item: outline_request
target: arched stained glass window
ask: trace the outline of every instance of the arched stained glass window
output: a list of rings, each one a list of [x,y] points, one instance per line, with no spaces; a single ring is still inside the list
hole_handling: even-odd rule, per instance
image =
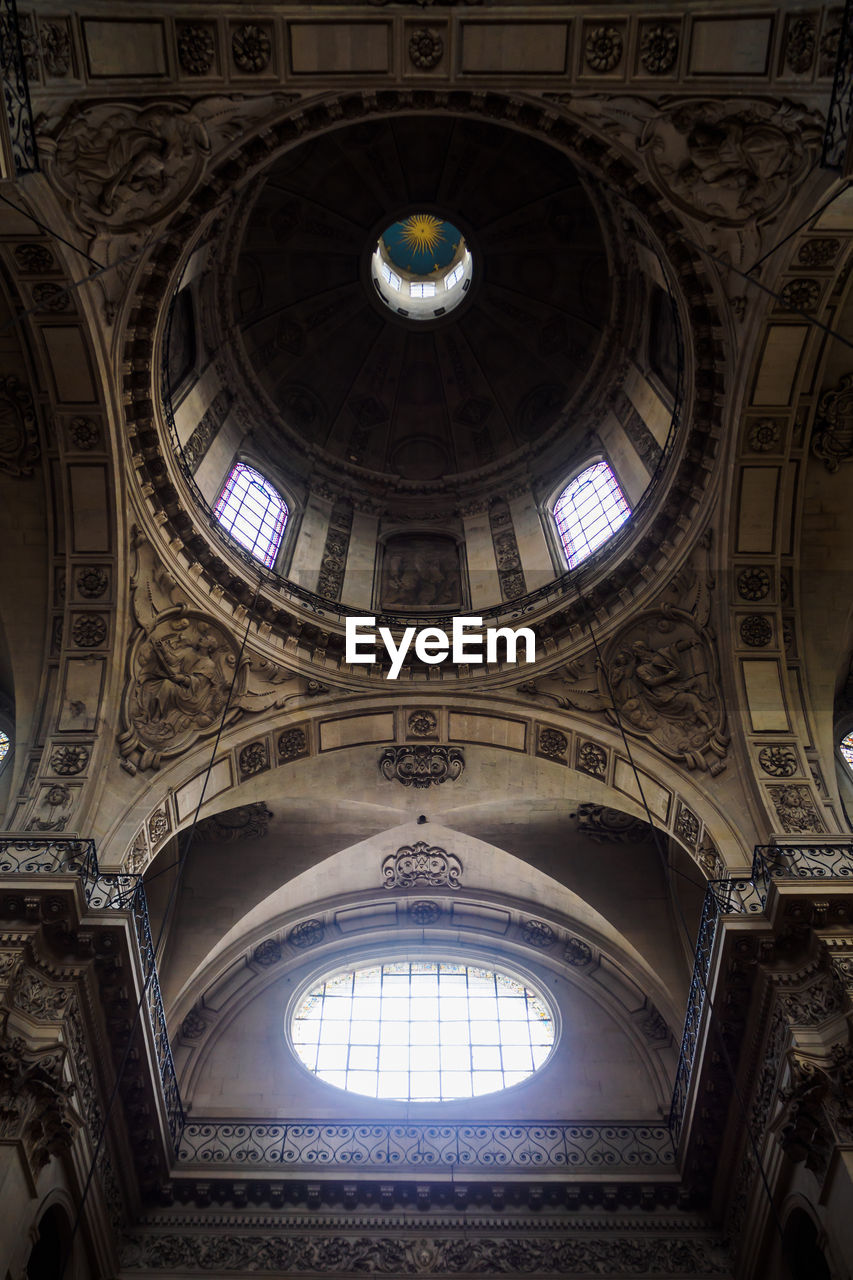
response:
[[[517,975],[471,964],[424,959],[377,963],[345,972],[335,972],[308,990],[297,1003],[291,1023],[292,1046],[303,1065],[329,1084],[370,1097],[416,1101],[439,1101],[472,1097],[506,1088],[527,1078],[549,1059],[555,1039],[554,1017],[544,998]]]
[[[10,745],[10,741],[9,737],[4,731],[0,730],[0,771],[2,771],[8,756]]]
[[[269,567],[273,565],[280,546],[288,516],[288,508],[279,494],[262,474],[242,462],[234,465],[216,503],[215,516],[224,529],[256,558]]]
[[[853,770],[853,730],[843,738],[839,744],[842,755],[849,767]]]
[[[564,490],[555,504],[553,513],[556,526],[570,568],[574,568],[612,536],[630,516],[631,510],[611,468],[605,461],[599,461],[580,473]]]

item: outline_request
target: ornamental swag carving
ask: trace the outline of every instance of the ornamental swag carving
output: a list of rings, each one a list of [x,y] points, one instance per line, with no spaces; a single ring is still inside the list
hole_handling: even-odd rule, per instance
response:
[[[281,707],[299,691],[300,679],[266,661],[240,654],[238,641],[215,620],[179,601],[176,582],[161,565],[149,543],[137,535],[135,543],[136,566],[131,580],[133,611],[138,626],[131,639],[128,657],[128,676],[122,700],[123,731],[118,735],[119,751],[130,771],[158,768],[163,757],[180,755],[201,739],[215,733],[223,715],[228,725],[242,715]]]
[[[603,666],[596,665],[594,653],[537,682],[537,693],[550,697],[561,707],[590,712],[603,712],[614,723],[621,721],[626,731],[651,743],[666,756],[688,767],[716,774],[723,770],[729,738],[719,679],[719,668],[710,628],[701,628],[695,615],[667,604],[643,614],[619,630],[603,652]]]
[[[433,744],[422,744],[418,743],[385,748],[380,759],[379,768],[384,777],[390,780],[395,779],[405,786],[424,788],[459,778],[464,768],[464,755],[461,749]]]
[[[404,846],[386,857],[381,865],[384,888],[409,888],[418,885],[455,888],[459,887],[462,865],[458,857],[437,846],[430,846],[420,840],[412,846]]]

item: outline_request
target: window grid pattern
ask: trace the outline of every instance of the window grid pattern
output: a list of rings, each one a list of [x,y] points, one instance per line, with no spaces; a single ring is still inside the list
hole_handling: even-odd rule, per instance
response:
[[[600,461],[579,474],[561,494],[554,508],[554,520],[570,568],[574,568],[596,550],[615,533],[630,516],[631,510],[611,468],[606,462]]]
[[[466,1098],[496,1091],[524,1080],[546,1061],[554,1042],[553,1017],[542,997],[511,975],[465,964],[407,960],[362,968],[330,977],[307,994],[296,1011],[291,1028],[295,1050],[304,1065],[326,1082],[363,1095],[390,1100],[434,1101]]]
[[[423,298],[428,297],[432,297],[436,295],[436,286],[434,282],[416,282],[412,281],[409,286],[410,296]]]
[[[842,739],[839,745],[843,757],[850,768],[853,769],[853,731]]]
[[[273,565],[280,546],[288,515],[288,508],[279,495],[259,472],[243,463],[236,463],[217,501],[214,514],[222,527],[257,559],[269,567]]]
[[[400,290],[402,281],[400,276],[392,270],[386,262],[382,261],[380,265],[380,270],[383,277],[388,284],[398,292]]]
[[[444,282],[445,288],[450,289],[461,279],[464,273],[464,262],[459,262],[444,278]]]
[[[10,740],[8,735],[0,729],[0,768],[1,768],[7,757],[10,747]]]

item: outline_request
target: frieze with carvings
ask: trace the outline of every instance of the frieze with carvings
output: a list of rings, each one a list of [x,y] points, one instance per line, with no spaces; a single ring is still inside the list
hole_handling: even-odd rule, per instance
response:
[[[29,476],[33,474],[34,466],[40,455],[40,448],[33,400],[28,390],[16,376],[0,377],[0,472],[15,477]]]
[[[399,781],[402,785],[423,789],[459,778],[464,768],[464,754],[462,749],[432,744],[408,744],[400,746],[386,748],[382,753],[379,764],[380,771],[386,779]]]
[[[138,537],[135,543],[136,563],[131,583],[134,616],[137,623],[128,654],[128,677],[122,701],[123,728],[118,738],[120,753],[129,771],[156,769],[164,757],[180,755],[199,740],[215,733],[222,722],[230,723],[242,715],[284,706],[289,697],[297,696],[300,680],[270,663],[241,654],[237,640],[219,623],[181,602],[175,581],[162,566],[147,541]]]
[[[841,463],[853,460],[853,372],[841,377],[838,387],[825,392],[819,400],[811,448],[815,456],[823,460],[827,470],[834,473],[838,470]]]
[[[269,823],[274,815],[262,801],[250,804],[236,807],[204,819],[197,824],[196,833],[199,839],[212,843],[232,843],[238,841],[263,838],[268,832]]]
[[[21,1141],[34,1174],[40,1171],[53,1156],[63,1155],[71,1146],[79,1120],[72,1104],[74,1089],[64,1078],[65,1046],[60,1043],[31,1047],[23,1037],[10,1035],[4,1031],[0,1044],[0,1139]]]
[[[457,889],[461,883],[462,865],[458,857],[437,846],[429,846],[426,842],[420,841],[411,846],[404,846],[384,859],[382,865],[382,883],[386,889],[405,889],[421,885]]]
[[[707,627],[700,628],[694,615],[666,604],[643,615],[620,629],[604,651],[602,665],[597,665],[594,653],[535,683],[537,692],[567,709],[602,713],[633,735],[644,739],[668,757],[688,767],[717,774],[724,768],[729,740],[713,635]]]
[[[578,831],[599,843],[638,843],[649,839],[651,835],[651,828],[648,823],[619,810],[590,803],[583,803],[578,806],[577,813]]]

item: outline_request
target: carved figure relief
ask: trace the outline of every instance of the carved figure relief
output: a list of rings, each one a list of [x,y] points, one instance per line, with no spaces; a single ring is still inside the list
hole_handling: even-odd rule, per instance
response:
[[[787,786],[769,786],[768,789],[783,831],[790,834],[811,833],[823,833],[826,829],[814,802],[810,789],[806,786],[789,785]]]
[[[707,629],[701,631],[693,614],[665,605],[642,616],[621,629],[603,652],[604,669],[596,668],[593,655],[567,667],[555,677],[536,682],[539,690],[565,708],[605,712],[611,721],[620,721],[627,731],[652,743],[664,754],[691,769],[722,771],[729,737],[719,682],[717,658]]]
[[[693,100],[674,103],[669,109],[648,122],[639,141],[640,150],[647,150],[650,167],[670,195],[693,215],[728,226],[769,218],[807,174],[820,138],[820,128],[808,112],[790,102],[779,104],[754,99],[734,102]]]
[[[179,755],[198,740],[215,732],[224,715],[229,724],[243,713],[283,706],[289,696],[295,696],[298,679],[272,664],[245,656],[240,658],[237,640],[214,620],[178,602],[175,581],[163,569],[146,540],[136,540],[136,569],[132,579],[133,610],[138,626],[132,638],[128,660],[128,678],[122,701],[123,730],[118,739],[121,755],[132,769],[157,768],[163,756]]]
[[[408,609],[425,607],[458,608],[462,606],[462,593],[458,546],[455,540],[446,536],[429,534],[405,534],[389,538],[385,544],[382,569],[381,604],[383,609]]]
[[[69,120],[48,152],[53,151],[51,178],[68,201],[78,226],[93,234],[100,230],[123,232],[151,225],[179,204],[198,181],[211,147],[205,125],[193,110],[173,103],[123,104],[113,102],[88,105]]]

